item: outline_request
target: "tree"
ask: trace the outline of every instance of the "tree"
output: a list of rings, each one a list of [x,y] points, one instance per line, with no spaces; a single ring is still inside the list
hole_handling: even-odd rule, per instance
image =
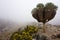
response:
[[[56,14],[57,6],[52,3],[49,3],[45,4],[45,6],[41,3],[40,3],[36,6],[37,7],[32,10],[32,15],[38,22],[42,22],[43,24],[43,30],[45,33],[45,27],[46,29],[45,24],[45,23],[49,21],[54,18]]]

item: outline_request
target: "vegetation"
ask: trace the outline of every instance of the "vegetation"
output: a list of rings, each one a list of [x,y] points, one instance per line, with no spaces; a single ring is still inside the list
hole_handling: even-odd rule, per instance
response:
[[[32,15],[34,18],[37,19],[38,22],[42,22],[43,23],[43,32],[47,32],[45,30],[46,27],[45,27],[45,23],[51,20],[51,19],[53,19],[56,13],[56,10],[57,10],[57,6],[52,3],[48,3],[45,6],[42,3],[40,3],[36,6],[37,7],[32,10]],[[33,35],[38,32],[38,28],[34,26],[28,26],[23,29],[23,30],[15,32],[12,35],[10,39],[10,40],[32,40],[34,38],[34,36],[36,36],[36,39],[38,40],[40,38],[40,39],[42,39],[42,40],[46,40],[47,37],[42,35],[41,37],[39,37],[38,33],[37,36],[36,35]],[[39,38],[38,37],[39,37]]]
[[[32,16],[36,19],[37,19],[38,22],[42,22],[43,24],[43,29],[45,33],[45,27],[46,29],[45,24],[45,23],[49,21],[54,18],[55,14],[56,14],[57,6],[52,3],[48,3],[45,5],[41,3],[39,3],[36,8],[35,7],[32,11]]]
[[[10,39],[11,40],[32,40],[33,38],[33,34],[37,33],[38,29],[37,27],[33,26],[27,26],[25,29],[24,27],[24,31],[23,29],[20,33],[20,31],[13,33]]]

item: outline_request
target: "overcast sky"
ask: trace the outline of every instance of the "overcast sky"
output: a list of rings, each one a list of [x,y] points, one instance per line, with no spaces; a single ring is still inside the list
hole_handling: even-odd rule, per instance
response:
[[[49,23],[54,24],[59,24],[60,26],[60,0],[0,0],[0,19],[3,19],[10,20],[22,23],[29,22],[38,22],[32,17],[31,12],[31,11],[34,7],[35,8],[38,3],[42,3],[46,4],[47,2],[51,2],[58,6],[57,14],[56,14],[55,18],[50,21],[49,22]]]

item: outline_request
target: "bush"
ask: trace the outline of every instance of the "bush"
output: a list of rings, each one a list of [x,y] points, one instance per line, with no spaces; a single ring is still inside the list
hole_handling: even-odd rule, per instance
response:
[[[12,40],[32,40],[33,38],[33,34],[36,33],[37,33],[38,29],[37,27],[33,26],[26,26],[28,27],[24,28],[25,29],[20,32],[19,31],[12,34],[11,38],[9,39]]]

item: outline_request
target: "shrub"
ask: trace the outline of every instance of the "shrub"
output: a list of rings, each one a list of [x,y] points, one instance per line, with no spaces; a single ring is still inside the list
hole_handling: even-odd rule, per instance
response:
[[[33,26],[26,26],[28,27],[24,28],[25,29],[20,32],[18,31],[19,32],[14,32],[11,37],[10,40],[32,40],[33,38],[33,34],[37,33],[38,29],[37,27]]]

